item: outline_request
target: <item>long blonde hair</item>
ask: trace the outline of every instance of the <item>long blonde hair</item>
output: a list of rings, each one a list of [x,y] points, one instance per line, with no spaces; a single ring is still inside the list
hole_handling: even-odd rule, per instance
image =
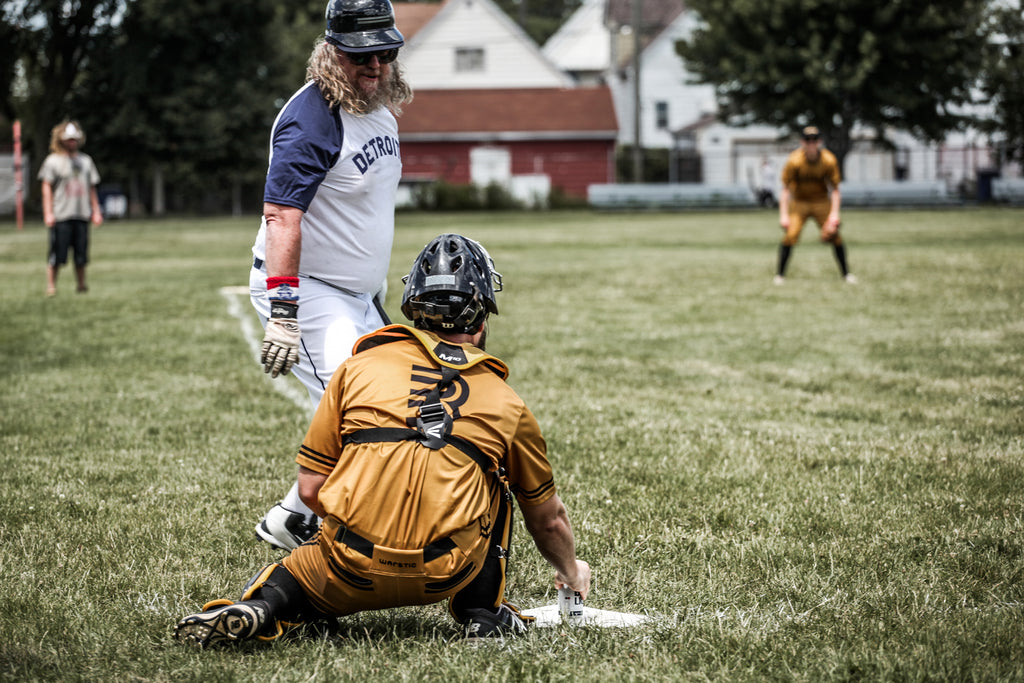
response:
[[[50,153],[59,154],[67,154],[67,151],[62,144],[62,135],[68,125],[73,125],[78,131],[77,139],[79,148],[84,146],[86,138],[83,130],[77,121],[65,119],[52,128],[49,149]]]
[[[308,60],[306,78],[317,83],[321,92],[332,107],[336,106],[351,114],[359,115],[366,114],[380,106],[387,106],[396,117],[402,113],[402,105],[411,102],[413,97],[411,86],[405,81],[398,61],[391,62],[389,76],[381,82],[376,94],[369,103],[361,97],[346,77],[335,52],[336,48],[321,38],[316,45]]]

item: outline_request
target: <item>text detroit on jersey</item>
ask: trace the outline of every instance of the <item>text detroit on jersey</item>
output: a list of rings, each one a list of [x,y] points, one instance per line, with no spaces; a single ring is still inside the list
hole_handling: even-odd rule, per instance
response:
[[[377,136],[372,138],[362,146],[362,153],[357,152],[353,157],[353,161],[361,174],[365,174],[371,165],[379,158],[383,156],[393,156],[400,157],[399,139],[389,136]]]

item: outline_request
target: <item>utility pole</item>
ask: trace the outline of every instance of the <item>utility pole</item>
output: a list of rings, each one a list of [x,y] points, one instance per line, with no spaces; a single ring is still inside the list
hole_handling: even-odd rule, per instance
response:
[[[633,80],[634,127],[633,144],[633,178],[635,183],[641,183],[643,179],[643,153],[641,133],[641,109],[640,88],[641,46],[642,0],[631,0],[632,6],[632,17],[633,53],[632,58]]]
[[[22,154],[21,131],[21,121],[16,119],[13,123],[14,163],[15,198],[16,220],[17,231],[22,231],[24,226],[24,205]]]

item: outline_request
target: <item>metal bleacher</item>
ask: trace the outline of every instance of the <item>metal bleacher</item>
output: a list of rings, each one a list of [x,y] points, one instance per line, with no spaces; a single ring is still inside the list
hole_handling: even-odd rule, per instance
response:
[[[960,203],[960,198],[950,194],[944,181],[886,181],[871,183],[844,183],[840,186],[843,206],[933,206]]]
[[[596,184],[588,187],[588,201],[593,208],[612,210],[657,210],[746,207],[757,206],[754,197],[749,187],[737,185],[671,184]]]
[[[747,186],[735,185],[674,184],[599,184],[588,187],[588,201],[593,208],[609,210],[663,210],[756,207],[757,203],[753,193]],[[873,183],[842,183],[841,190],[843,206],[916,207],[942,206],[962,203],[961,198],[950,193],[944,181],[882,181]],[[1014,187],[1015,196],[1024,202],[1024,185]]]
[[[1003,202],[1013,204],[1024,204],[1024,178],[992,178],[992,199],[997,202]]]

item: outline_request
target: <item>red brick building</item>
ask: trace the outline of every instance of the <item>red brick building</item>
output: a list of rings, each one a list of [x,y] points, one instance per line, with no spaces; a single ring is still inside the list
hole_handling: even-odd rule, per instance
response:
[[[410,182],[442,179],[451,183],[466,184],[481,176],[479,152],[502,167],[496,170],[497,176],[548,176],[552,190],[559,189],[569,196],[586,197],[589,184],[614,182],[614,153],[618,126],[610,91],[604,86],[587,88],[549,88],[418,90],[398,121],[403,163],[403,179]]]

